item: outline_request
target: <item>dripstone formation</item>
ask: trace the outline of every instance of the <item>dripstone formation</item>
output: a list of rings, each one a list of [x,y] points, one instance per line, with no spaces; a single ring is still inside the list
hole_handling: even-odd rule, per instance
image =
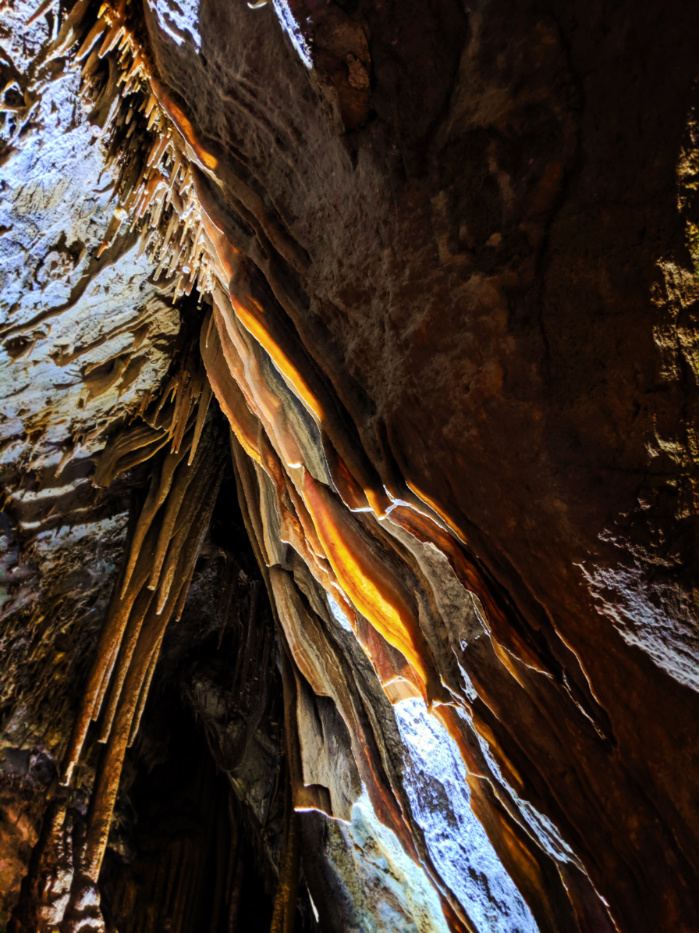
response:
[[[0,617],[0,931],[11,933],[350,933],[697,933],[699,929],[699,278],[699,7],[688,2],[320,0],[12,0],[0,21]]]

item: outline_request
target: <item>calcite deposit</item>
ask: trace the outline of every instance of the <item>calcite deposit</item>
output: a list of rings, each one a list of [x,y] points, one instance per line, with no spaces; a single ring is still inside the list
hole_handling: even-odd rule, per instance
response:
[[[1,660],[0,705],[0,928],[10,933],[320,931],[447,933],[695,933],[699,928],[699,655],[697,565],[699,170],[699,10],[687,2],[388,2],[384,0],[234,0],[14,0],[0,23],[0,296]]]

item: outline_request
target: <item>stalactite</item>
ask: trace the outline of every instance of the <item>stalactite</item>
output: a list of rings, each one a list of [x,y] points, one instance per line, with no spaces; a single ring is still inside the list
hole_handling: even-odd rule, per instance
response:
[[[150,425],[142,423],[121,434],[100,459],[95,471],[94,480],[96,485],[108,487],[116,473],[122,472],[124,462],[129,462],[129,467],[133,465],[134,454],[138,456],[144,455],[147,460],[169,440],[164,432],[154,429]]]
[[[90,724],[102,715],[98,740],[106,744],[90,801],[86,842],[80,858],[79,877],[96,884],[105,849],[125,753],[137,733],[167,625],[172,617],[180,617],[201,543],[207,528],[221,479],[221,465],[215,433],[205,425],[211,397],[195,359],[185,358],[179,373],[166,389],[165,398],[142,413],[143,423],[124,430],[103,453],[93,481],[108,486],[115,474],[136,461],[152,458],[169,441],[170,449],[161,455],[146,500],[131,535],[72,734],[64,758],[61,781],[68,786],[74,779]]]
[[[300,773],[294,781],[293,770],[298,770],[298,752],[293,745],[297,742],[293,719],[294,691],[292,664],[284,651],[282,657],[282,670],[287,741],[289,745],[288,756],[288,775],[285,796],[284,821],[284,834],[279,869],[279,874],[271,924],[270,933],[292,933],[296,908],[300,859],[298,818],[295,807],[294,790],[297,794],[305,789]]]
[[[164,634],[183,587],[187,585],[192,565],[196,560],[202,536],[208,524],[220,478],[220,470],[205,462],[199,472],[203,474],[196,484],[198,499],[202,504],[194,514],[189,515],[180,532],[182,536],[180,553],[178,557],[178,585],[171,589],[159,612],[153,612],[149,598],[142,621],[136,620],[138,636],[119,695],[115,713],[94,791],[91,798],[84,866],[85,875],[96,883],[106,845],[121,774],[125,751],[133,737],[133,731],[140,718],[152,675],[152,666],[156,662]]]
[[[153,554],[169,545],[169,539],[152,526],[153,518],[167,499],[172,486],[174,473],[189,451],[188,446],[180,453],[169,453],[164,460],[159,477],[153,482],[135,530],[119,587],[101,634],[95,663],[89,676],[80,713],[77,718],[64,760],[63,779],[67,785],[71,782],[91,720],[97,719],[128,626],[132,633],[118,667],[112,693],[103,728],[102,741],[106,740],[128,664],[135,647],[141,625],[152,596],[144,592],[141,596],[141,607],[132,618],[132,612],[151,569],[143,560],[140,565],[140,573],[132,579],[141,549],[150,531],[152,539],[149,550]],[[124,468],[124,464],[133,465],[132,452],[139,451],[141,457],[152,456],[167,442],[169,435],[142,423],[121,434],[102,456],[96,470],[94,482],[108,486],[114,474]],[[178,496],[186,488],[194,470],[186,466],[179,473]]]

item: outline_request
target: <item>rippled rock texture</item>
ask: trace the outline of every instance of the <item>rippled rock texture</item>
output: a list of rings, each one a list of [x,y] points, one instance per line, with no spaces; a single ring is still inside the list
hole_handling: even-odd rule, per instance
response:
[[[3,16],[0,181],[2,540],[2,766],[0,856],[3,920],[11,931],[302,930],[635,933],[699,930],[697,531],[697,265],[699,254],[697,98],[699,13],[690,3],[413,3],[276,0],[263,6],[217,0],[16,4]]]

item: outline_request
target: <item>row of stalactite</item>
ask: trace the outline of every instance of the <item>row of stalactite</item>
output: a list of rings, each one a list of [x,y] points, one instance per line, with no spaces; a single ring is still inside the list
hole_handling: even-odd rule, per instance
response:
[[[50,805],[44,837],[38,849],[33,891],[25,901],[34,900],[37,914],[17,929],[29,929],[34,921],[43,930],[42,915],[52,929],[56,926],[58,910],[68,917],[77,910],[86,884],[96,886],[105,852],[126,751],[137,735],[165,633],[171,620],[181,617],[204,535],[208,529],[226,459],[218,435],[207,422],[211,393],[196,357],[186,357],[159,400],[143,416],[141,423],[123,430],[105,450],[97,466],[94,481],[107,486],[115,474],[152,458],[153,468],[149,489],[139,514],[132,519],[121,569],[104,623],[65,756],[60,779],[64,789]],[[90,800],[85,833],[71,855],[69,872],[74,878],[67,902],[61,905],[51,885],[42,887],[47,864],[59,859],[70,835],[69,787],[75,783],[90,724],[97,723],[97,741],[103,745]]]
[[[84,865],[87,876],[97,882],[107,840],[125,752],[136,735],[169,619],[181,617],[202,539],[207,530],[221,478],[223,460],[215,442],[192,425],[180,441],[178,434],[153,479],[127,549],[127,555],[98,644],[97,652],[64,762],[62,780],[66,785],[72,781],[91,721],[100,720],[99,739],[106,747],[91,802],[91,811]]]

